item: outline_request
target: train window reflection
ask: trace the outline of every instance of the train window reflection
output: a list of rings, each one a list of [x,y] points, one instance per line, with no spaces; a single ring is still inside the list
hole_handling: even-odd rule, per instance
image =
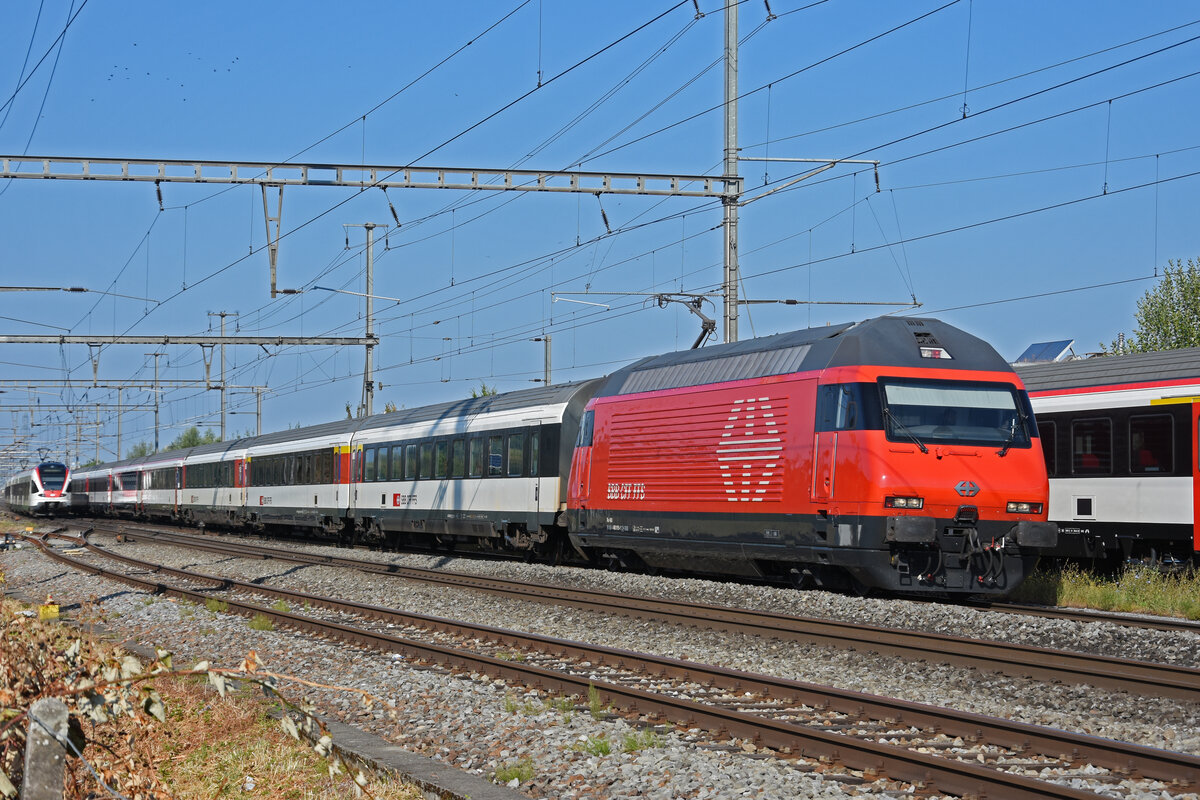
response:
[[[1135,416],[1129,420],[1130,444],[1130,473],[1138,474],[1168,473],[1174,471],[1173,456],[1173,443],[1174,439],[1173,418],[1169,415],[1159,415]]]
[[[1038,429],[1042,444],[1044,457],[1048,476],[1057,476],[1056,423],[1049,421],[1038,423]]]
[[[1074,474],[1107,474],[1112,472],[1112,427],[1111,420],[1106,418],[1079,420],[1072,422],[1072,464]]]
[[[936,444],[954,443],[1022,448],[1030,447],[1032,418],[1013,386],[1008,385],[951,381],[882,381],[885,408],[884,419],[889,439],[898,441],[916,438],[925,443]]]

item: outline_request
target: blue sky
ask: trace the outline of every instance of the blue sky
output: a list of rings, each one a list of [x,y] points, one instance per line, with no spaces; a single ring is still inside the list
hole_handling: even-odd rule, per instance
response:
[[[923,303],[919,310],[984,337],[1009,359],[1037,340],[1074,339],[1081,354],[1132,328],[1135,303],[1169,259],[1199,256],[1196,195],[1200,12],[1193,3],[782,1],[748,0],[740,5],[740,141],[743,157],[879,159],[879,193],[869,167],[844,165],[744,206],[739,229],[744,298]],[[173,3],[33,0],[10,6],[0,51],[0,123],[0,154],[327,163],[718,174],[723,126],[721,104],[723,17],[719,2],[646,2],[361,3],[338,13],[319,3]],[[715,292],[721,280],[720,206],[700,199],[560,194],[287,188],[278,284],[306,292],[271,300],[259,188],[165,183],[161,210],[152,183],[0,180],[0,237],[4,285],[74,285],[158,302],[93,294],[0,293],[0,333],[195,334],[217,324],[210,311],[240,312],[228,328],[249,335],[362,335],[363,299],[311,287],[363,292],[363,231],[342,224],[376,222],[392,226],[376,251],[375,293],[403,302],[377,301],[377,411],[388,401],[405,408],[465,396],[482,381],[503,390],[531,387],[543,368],[542,334],[552,335],[555,382],[597,376],[641,356],[690,346],[699,322],[678,304],[662,309],[638,296],[582,296],[578,292]],[[230,348],[226,352],[230,383],[265,386],[263,431],[338,418],[361,400],[362,350]],[[0,373],[6,379],[73,379],[73,388],[0,394],[2,429],[27,429],[30,414],[7,411],[12,405],[116,403],[114,394],[91,389],[87,347],[7,345]],[[741,309],[741,338],[870,316],[903,306],[756,305]],[[217,423],[218,394],[191,389],[164,394],[161,440],[166,444],[188,425]],[[149,345],[105,348],[99,374],[110,380],[150,379]],[[781,185],[810,167],[786,163],[742,162],[747,199]],[[200,347],[170,347],[159,363],[163,378],[202,378]],[[150,413],[129,410],[122,423],[122,450],[154,436]],[[42,443],[61,439],[71,411],[50,408],[33,414]],[[254,395],[233,394],[230,432],[253,428]],[[103,458],[116,448],[116,410],[103,414]],[[611,307],[551,301],[557,292]],[[148,403],[148,392],[128,391],[124,403]]]

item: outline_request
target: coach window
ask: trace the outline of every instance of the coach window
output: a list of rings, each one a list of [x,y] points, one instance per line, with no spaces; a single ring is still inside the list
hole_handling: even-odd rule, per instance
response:
[[[395,445],[390,450],[389,480],[396,481],[403,479],[403,446],[399,445]]]
[[[368,482],[375,480],[375,462],[376,452],[375,448],[368,448],[363,450],[364,464],[364,475],[363,480]]]
[[[491,436],[488,440],[488,476],[503,476],[503,437],[499,436]]]
[[[449,465],[449,441],[438,441],[435,446],[435,477],[439,478],[443,478],[447,477]]]
[[[536,477],[539,473],[539,442],[540,436],[539,432],[535,431],[530,434],[529,447],[529,474]]]
[[[390,450],[387,446],[378,447],[376,473],[376,481],[385,481],[389,479],[389,456]]]
[[[409,444],[405,446],[405,459],[404,480],[417,480],[419,473],[418,467],[419,459],[419,449],[417,444]]]
[[[432,442],[427,442],[420,445],[420,478],[425,479],[433,477],[433,464],[434,448]]]
[[[469,477],[481,477],[483,473],[484,455],[484,440],[478,436],[469,440]]]
[[[466,442],[462,439],[456,439],[452,442],[451,469],[450,477],[459,478],[464,477],[466,465]]]
[[[1110,474],[1112,470],[1112,426],[1110,418],[1076,420],[1071,425],[1073,470],[1074,474]]]
[[[523,473],[523,468],[524,434],[516,434],[508,436],[508,469],[507,474],[510,476],[521,476]]]
[[[1130,446],[1130,473],[1137,474],[1169,473],[1174,471],[1173,456],[1173,445],[1174,439],[1173,418],[1165,413],[1160,415],[1134,416],[1129,420]]]
[[[1057,475],[1056,423],[1047,421],[1037,423],[1039,435],[1042,444],[1044,457],[1048,476],[1052,477]]]

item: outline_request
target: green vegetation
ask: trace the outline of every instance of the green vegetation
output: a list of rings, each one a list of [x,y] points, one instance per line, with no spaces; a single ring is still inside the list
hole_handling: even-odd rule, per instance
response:
[[[273,603],[271,607],[275,610],[282,613],[286,613],[290,612],[290,608],[287,602],[282,599],[280,599]]]
[[[171,450],[184,449],[206,444],[210,444],[219,441],[217,434],[211,429],[202,434],[196,426],[191,426],[165,447],[165,450]]]
[[[609,705],[602,702],[599,692],[594,685],[589,684],[588,697],[588,705],[590,714],[594,719],[598,719],[605,715],[609,709]]]
[[[1115,578],[1104,577],[1084,570],[1076,566],[1067,566],[1060,570],[1040,568],[1023,583],[1012,596],[1013,601],[1109,611],[1143,613],[1200,620],[1200,574],[1163,572],[1149,567],[1131,567]]]
[[[1200,261],[1189,259],[1185,269],[1182,260],[1170,260],[1159,283],[1148,291],[1138,300],[1135,315],[1136,329],[1127,337],[1119,337],[1107,349],[1101,344],[1102,349],[1113,354],[1138,353],[1200,346],[1200,273]]]
[[[249,623],[249,627],[254,630],[261,631],[269,631],[274,629],[273,623],[270,618],[263,614],[259,613],[252,618]]]
[[[214,598],[208,598],[205,602],[205,606],[211,613],[223,613],[227,612],[229,607],[227,602]]]
[[[531,758],[525,758],[517,762],[510,762],[497,769],[493,777],[494,782],[501,784],[506,784],[515,779],[522,783],[531,780],[534,776],[533,762]]]
[[[572,745],[572,749],[578,752],[582,752],[594,756],[605,756],[611,754],[612,750],[612,745],[603,734],[594,738],[585,738]]]
[[[645,749],[658,748],[664,746],[664,739],[652,729],[647,728],[637,733],[630,733],[624,736],[622,742],[622,748],[625,753],[632,753]]]

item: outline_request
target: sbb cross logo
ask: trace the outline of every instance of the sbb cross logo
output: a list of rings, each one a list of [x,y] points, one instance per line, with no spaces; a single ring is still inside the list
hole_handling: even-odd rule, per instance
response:
[[[963,480],[955,485],[955,491],[961,496],[968,497],[972,497],[978,494],[979,490],[979,486],[975,482]]]

